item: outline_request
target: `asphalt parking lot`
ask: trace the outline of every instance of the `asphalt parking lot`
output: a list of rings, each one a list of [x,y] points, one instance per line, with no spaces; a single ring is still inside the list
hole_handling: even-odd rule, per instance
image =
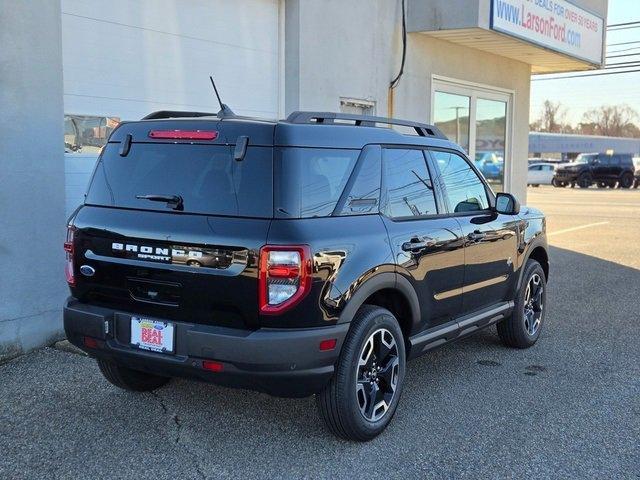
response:
[[[551,249],[551,277],[546,324],[539,342],[527,351],[512,350],[501,347],[494,328],[434,352],[409,364],[405,389],[396,417],[385,433],[366,445],[336,440],[322,427],[313,399],[283,400],[260,394],[177,380],[151,394],[124,393],[104,381],[92,359],[49,347],[0,365],[0,478],[152,478],[157,479],[258,478],[640,478],[640,190],[585,190],[542,187],[529,189],[528,203],[545,211]]]

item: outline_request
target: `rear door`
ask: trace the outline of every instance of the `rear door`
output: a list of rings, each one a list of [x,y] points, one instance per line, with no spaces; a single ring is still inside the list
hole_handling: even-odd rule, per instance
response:
[[[388,147],[383,152],[383,192],[381,209],[393,251],[398,273],[412,284],[419,298],[422,316],[422,323],[425,328],[451,320],[458,315],[462,307],[461,289],[464,271],[464,259],[462,231],[455,219],[442,215],[443,209],[438,199],[427,165],[424,150],[418,149]]]
[[[464,241],[465,266],[462,293],[462,312],[466,314],[508,300],[515,280],[515,262],[517,250],[517,231],[519,219],[514,216],[498,214],[491,207],[488,187],[466,159],[460,154],[450,151],[430,150],[433,168],[438,174],[437,179],[444,193],[446,207],[461,229]]]
[[[245,328],[257,327],[257,258],[260,247],[265,244],[272,213],[272,146],[250,146],[243,161],[235,161],[232,154],[233,146],[228,144],[219,126],[200,122],[197,138],[164,140],[161,135],[152,138],[152,131],[174,133],[182,124],[165,126],[158,122],[144,129],[149,135],[140,136],[132,130],[132,139],[124,132],[106,146],[100,157],[83,206],[75,216],[77,281],[72,293],[82,301],[149,316],[206,324]],[[201,132],[216,131],[216,139],[204,139]],[[91,267],[94,273],[89,276],[81,274],[83,264]],[[180,202],[166,200],[172,197],[179,198]]]

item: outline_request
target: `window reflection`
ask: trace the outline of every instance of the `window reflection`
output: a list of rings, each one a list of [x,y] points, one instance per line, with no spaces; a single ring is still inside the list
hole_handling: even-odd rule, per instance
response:
[[[457,213],[471,211],[486,210],[489,206],[487,195],[484,185],[480,179],[470,166],[461,156],[451,153],[439,151],[432,151],[441,179],[444,184],[449,204],[453,211]]]
[[[438,214],[431,181],[423,152],[419,150],[387,149],[384,153],[384,176],[387,199],[385,209],[385,213],[392,218],[431,215]]]
[[[506,102],[477,98],[475,155],[474,160],[476,166],[482,173],[495,191],[503,191],[506,129]]]
[[[442,92],[436,91],[434,97],[434,123],[448,138],[464,148],[465,152],[469,152],[470,97]]]
[[[65,153],[69,153],[98,154],[107,141],[111,133],[120,122],[120,118],[116,117],[88,116],[76,115],[65,115],[64,120],[64,139]]]

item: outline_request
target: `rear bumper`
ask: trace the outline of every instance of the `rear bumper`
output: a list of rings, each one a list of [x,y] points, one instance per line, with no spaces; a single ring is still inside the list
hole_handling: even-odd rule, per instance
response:
[[[343,324],[324,327],[300,329],[260,329],[251,331],[170,321],[175,324],[175,354],[169,355],[141,350],[130,345],[131,314],[81,303],[70,296],[64,307],[64,328],[69,341],[94,357],[109,359],[129,367],[161,375],[191,378],[227,386],[255,390],[277,396],[294,397],[303,397],[319,392],[330,379],[349,325]],[[210,372],[202,368],[202,360],[215,360],[224,364],[223,372]],[[335,349],[328,351],[319,351],[320,340],[337,339]],[[82,338],[86,336],[100,340],[100,348],[92,349],[86,347]]]

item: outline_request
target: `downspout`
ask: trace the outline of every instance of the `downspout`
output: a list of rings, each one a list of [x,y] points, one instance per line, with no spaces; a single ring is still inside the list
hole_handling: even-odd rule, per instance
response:
[[[388,117],[393,119],[394,113],[394,89],[396,88],[403,73],[405,64],[407,43],[406,21],[405,6],[405,0],[401,0],[402,10],[402,57],[400,69],[398,75],[390,82],[388,90]]]

